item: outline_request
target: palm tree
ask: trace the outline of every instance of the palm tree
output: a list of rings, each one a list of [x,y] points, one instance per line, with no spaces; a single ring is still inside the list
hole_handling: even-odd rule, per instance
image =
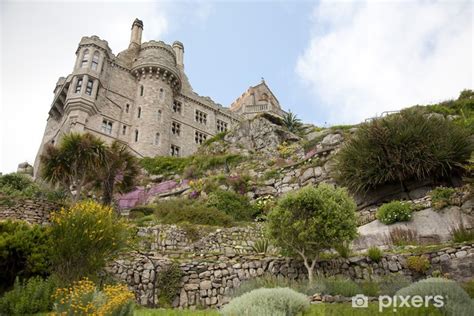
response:
[[[302,123],[300,119],[294,114],[290,111],[287,111],[289,112],[285,114],[283,118],[283,123],[286,128],[291,132],[297,134],[299,134],[302,130]]]
[[[116,189],[121,192],[131,189],[134,185],[140,169],[139,168],[137,160],[130,152],[124,144],[118,141],[114,141],[111,145],[106,148],[104,158],[101,164],[98,175],[103,194],[102,198],[102,202],[107,205],[112,203],[114,193]]]
[[[84,134],[70,133],[71,134],[65,135],[58,146],[48,145],[45,149],[44,153],[40,156],[41,166],[41,177],[50,182],[56,185],[60,185],[66,189],[71,195],[74,203],[80,198],[82,189],[93,182],[94,170],[100,167],[102,161],[104,156],[105,146],[103,142],[93,135],[88,133]]]

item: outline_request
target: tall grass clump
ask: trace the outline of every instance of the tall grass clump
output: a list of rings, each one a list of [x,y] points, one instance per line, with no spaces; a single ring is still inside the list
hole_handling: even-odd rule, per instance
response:
[[[297,315],[303,312],[309,308],[309,301],[306,295],[297,292],[289,288],[260,288],[247,293],[234,299],[221,310],[223,316],[240,315],[250,315],[273,316],[288,316]]]
[[[406,186],[407,182],[413,180],[417,181],[436,178],[448,178],[462,172],[462,165],[467,163],[473,148],[473,144],[466,129],[446,119],[434,116],[424,115],[420,109],[409,109],[361,125],[355,134],[338,153],[336,160],[335,176],[338,182],[355,192],[365,192],[386,184],[400,184],[404,192],[408,191]]]

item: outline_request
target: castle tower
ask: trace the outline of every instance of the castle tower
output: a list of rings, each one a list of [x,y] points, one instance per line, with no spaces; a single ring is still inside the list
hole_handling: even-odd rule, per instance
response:
[[[183,105],[175,99],[180,91],[181,85],[175,52],[172,47],[160,41],[150,41],[141,45],[141,49],[137,59],[132,68],[131,73],[135,76],[137,84],[133,130],[132,148],[146,156],[169,155],[172,145],[176,143],[176,139],[182,135],[183,124],[178,121],[183,109]]]
[[[141,44],[142,35],[143,27],[143,23],[141,20],[137,19],[136,18],[132,25],[131,34],[131,36],[129,48],[131,48],[135,46],[140,46]]]

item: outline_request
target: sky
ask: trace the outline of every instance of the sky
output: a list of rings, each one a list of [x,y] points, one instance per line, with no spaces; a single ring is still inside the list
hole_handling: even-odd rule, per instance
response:
[[[115,55],[128,47],[132,20],[139,18],[144,21],[143,41],[162,40],[170,44],[176,40],[183,42],[185,71],[195,91],[227,107],[250,86],[258,84],[263,77],[286,110],[291,110],[305,122],[322,126],[357,123],[386,111],[396,110],[416,104],[427,104],[457,97],[462,89],[474,89],[474,13],[472,1],[300,1],[132,1],[4,1],[0,3],[0,172],[7,173],[16,170],[18,163],[25,161],[33,164],[43,134],[57,79],[70,73],[73,67],[77,46],[82,36],[96,35],[107,40]]]

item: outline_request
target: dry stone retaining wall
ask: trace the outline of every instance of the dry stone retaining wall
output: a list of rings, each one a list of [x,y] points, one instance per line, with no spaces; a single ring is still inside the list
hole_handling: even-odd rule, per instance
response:
[[[33,224],[39,224],[44,225],[49,223],[50,212],[58,209],[61,207],[57,204],[46,200],[36,199],[16,199],[11,201],[11,205],[7,204],[5,205],[0,205],[0,220],[12,219],[17,220],[23,220]]]
[[[229,301],[229,293],[246,280],[258,277],[267,274],[295,279],[306,279],[306,271],[300,261],[286,258],[242,255],[228,256],[207,254],[203,254],[192,259],[181,261],[180,268],[183,272],[180,292],[173,301],[173,307],[194,308],[198,306],[208,308],[221,306]],[[347,259],[342,258],[318,262],[314,272],[325,276],[344,275],[356,280],[368,279],[373,276],[381,276],[391,274],[401,274],[416,279],[425,276],[418,274],[414,274],[407,267],[406,260],[409,255],[405,254],[385,255],[379,263],[371,261],[368,257],[360,256]],[[157,256],[150,259],[136,255],[129,258],[116,261],[108,269],[110,274],[120,280],[127,283],[135,293],[137,301],[142,305],[147,305],[151,303],[153,284],[157,274],[173,261],[164,256]],[[438,270],[459,281],[465,281],[472,278],[474,274],[474,244],[445,248],[438,251],[428,252],[424,254],[431,261],[431,267],[425,275],[430,275],[433,271]],[[150,260],[154,261],[157,267],[155,271]]]
[[[156,251],[192,253],[198,251],[202,253],[217,253],[230,254],[241,253],[251,251],[253,243],[263,238],[263,227],[261,223],[256,223],[251,225],[242,227],[221,228],[206,232],[205,227],[194,226],[199,236],[198,240],[193,240],[193,236],[184,228],[174,225],[159,225],[148,227],[140,227],[138,233],[140,237],[151,236],[151,243],[149,243],[149,250]]]

